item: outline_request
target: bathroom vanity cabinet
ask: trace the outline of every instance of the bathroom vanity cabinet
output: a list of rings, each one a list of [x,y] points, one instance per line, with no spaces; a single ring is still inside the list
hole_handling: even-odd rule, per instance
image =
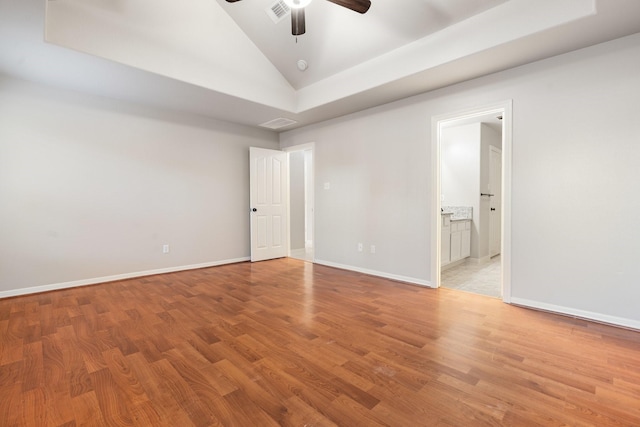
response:
[[[443,266],[451,262],[450,253],[451,255],[450,247],[451,239],[450,241],[451,227],[451,214],[441,214],[442,221],[441,228],[441,265]]]
[[[442,220],[441,235],[442,239],[441,252],[441,265],[443,266],[463,259],[470,256],[471,242],[471,220],[467,219],[455,220],[451,220],[451,215],[442,215]]]

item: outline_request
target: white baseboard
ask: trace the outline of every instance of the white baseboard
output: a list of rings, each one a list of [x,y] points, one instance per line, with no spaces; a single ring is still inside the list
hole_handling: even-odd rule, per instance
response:
[[[463,258],[458,260],[457,260],[441,266],[441,271],[444,271],[457,266],[460,265],[465,262],[468,258]]]
[[[511,304],[547,311],[570,316],[623,327],[638,330],[640,330],[640,321],[608,315],[561,306],[554,305],[526,299],[511,297]]]
[[[242,262],[249,261],[250,257],[243,257],[241,258],[211,262],[205,263],[173,267],[114,275],[52,284],[4,291],[0,291],[0,298],[4,298],[30,294],[90,285],[128,279],[154,275],[190,270],[217,266]]]
[[[425,280],[404,276],[383,272],[361,268],[348,265],[345,265],[327,261],[315,259],[314,262],[316,264],[352,271],[365,274],[389,279],[402,282],[433,288],[431,282]]]
[[[485,257],[475,258],[472,257],[468,259],[476,265],[479,265],[487,263],[491,261],[491,257],[489,256],[483,256]]]

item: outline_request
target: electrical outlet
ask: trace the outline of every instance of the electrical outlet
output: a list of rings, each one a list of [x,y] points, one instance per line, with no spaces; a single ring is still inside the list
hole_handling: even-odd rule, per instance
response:
[[[363,250],[363,243],[358,243],[358,252],[362,252]]]
[[[375,245],[371,245],[370,248],[370,252],[371,254],[375,254],[376,253],[376,249]]]
[[[164,244],[162,248],[163,255],[164,254],[166,254],[170,252],[170,248],[169,244]]]

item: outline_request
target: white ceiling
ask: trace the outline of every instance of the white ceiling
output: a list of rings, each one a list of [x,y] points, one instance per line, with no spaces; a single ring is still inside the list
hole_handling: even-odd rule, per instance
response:
[[[0,0],[0,73],[53,86],[254,126],[282,116],[298,122],[282,131],[339,116],[640,31],[640,0],[373,0],[370,12],[363,16],[323,0],[314,0],[307,10],[307,33],[294,41],[288,19],[274,25],[264,12],[272,0],[246,0],[232,4],[217,0]],[[308,60],[309,69],[301,74],[294,65],[298,59]]]
[[[275,24],[265,11],[279,0],[245,0],[230,4],[225,0],[216,0],[295,89],[299,89],[406,45],[507,1],[503,0],[373,0],[369,11],[362,15],[324,0],[314,0],[305,8],[306,34],[296,37],[291,35],[290,16]],[[310,65],[306,72],[300,72],[296,65],[301,58]]]

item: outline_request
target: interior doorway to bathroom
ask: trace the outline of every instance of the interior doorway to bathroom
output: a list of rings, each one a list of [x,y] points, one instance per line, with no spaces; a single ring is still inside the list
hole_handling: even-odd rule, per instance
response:
[[[508,302],[510,297],[509,270],[510,257],[507,250],[510,242],[510,233],[504,233],[505,220],[510,221],[508,202],[510,194],[503,184],[510,181],[510,163],[503,153],[510,153],[510,132],[511,104],[507,103],[471,111],[433,118],[435,138],[434,156],[437,163],[435,169],[435,205],[437,209],[433,229],[437,236],[436,257],[438,262],[431,261],[435,272],[435,285],[501,298]],[[503,171],[506,163],[508,178]]]
[[[295,258],[311,262],[314,260],[314,222],[313,163],[314,148],[312,143],[288,148],[289,164],[289,256]]]

